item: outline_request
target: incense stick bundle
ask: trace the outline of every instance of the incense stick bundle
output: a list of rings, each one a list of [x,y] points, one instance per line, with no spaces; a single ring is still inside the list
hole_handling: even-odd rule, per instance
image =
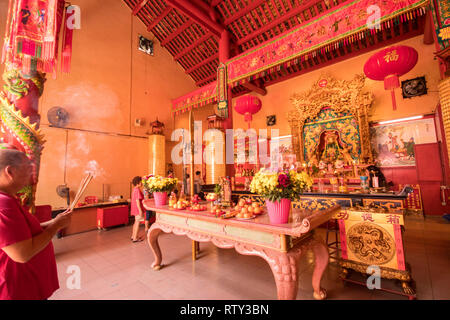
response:
[[[75,206],[76,206],[82,195],[93,178],[93,177],[92,173],[87,173],[89,174],[85,177],[83,179],[80,184],[79,188],[76,194],[74,199],[69,207],[70,210],[73,210]]]

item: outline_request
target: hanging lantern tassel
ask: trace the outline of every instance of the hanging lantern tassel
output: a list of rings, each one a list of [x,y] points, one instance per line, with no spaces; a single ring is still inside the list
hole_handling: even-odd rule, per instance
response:
[[[391,94],[393,110],[395,111],[397,109],[396,102],[395,93],[395,89],[400,87],[399,78],[398,76],[394,74],[395,75],[389,75],[385,77],[384,82],[385,90],[391,90]]]
[[[252,120],[252,114],[250,112],[246,112],[244,116],[244,120],[247,122],[251,122]]]
[[[248,129],[252,128],[251,127],[252,115],[250,112],[246,112],[244,115],[244,119],[248,124]]]

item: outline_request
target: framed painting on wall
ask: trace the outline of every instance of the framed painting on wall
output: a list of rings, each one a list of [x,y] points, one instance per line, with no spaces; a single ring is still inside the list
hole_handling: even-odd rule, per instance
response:
[[[292,140],[292,136],[290,135],[288,136],[283,136],[276,139],[271,139],[270,144],[270,148],[271,168],[275,170],[279,168],[279,167],[284,168],[294,169],[296,161],[296,156],[293,151]]]
[[[370,129],[373,154],[377,165],[383,167],[415,166],[414,144],[433,143],[437,141],[434,120],[432,115],[420,119],[384,124],[372,124]]]

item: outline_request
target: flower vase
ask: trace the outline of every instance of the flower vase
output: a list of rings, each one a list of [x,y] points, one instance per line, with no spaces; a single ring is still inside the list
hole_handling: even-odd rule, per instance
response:
[[[159,207],[166,205],[167,201],[167,192],[154,192],[153,194],[156,206]]]
[[[269,219],[271,224],[284,224],[288,223],[291,206],[291,200],[289,199],[282,199],[279,201],[270,201],[266,199],[266,204],[268,211]]]

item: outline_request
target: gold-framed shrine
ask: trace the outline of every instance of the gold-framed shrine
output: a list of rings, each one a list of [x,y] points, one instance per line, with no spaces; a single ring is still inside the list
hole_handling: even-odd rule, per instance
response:
[[[299,93],[294,93],[290,99],[294,107],[287,115],[291,129],[293,150],[298,160],[309,165],[319,165],[320,162],[325,163],[340,161],[342,165],[351,165],[355,163],[368,164],[373,162],[373,157],[371,149],[368,116],[374,97],[373,93],[364,91],[365,76],[359,73],[351,80],[339,80],[325,73],[317,80],[309,90]]]

